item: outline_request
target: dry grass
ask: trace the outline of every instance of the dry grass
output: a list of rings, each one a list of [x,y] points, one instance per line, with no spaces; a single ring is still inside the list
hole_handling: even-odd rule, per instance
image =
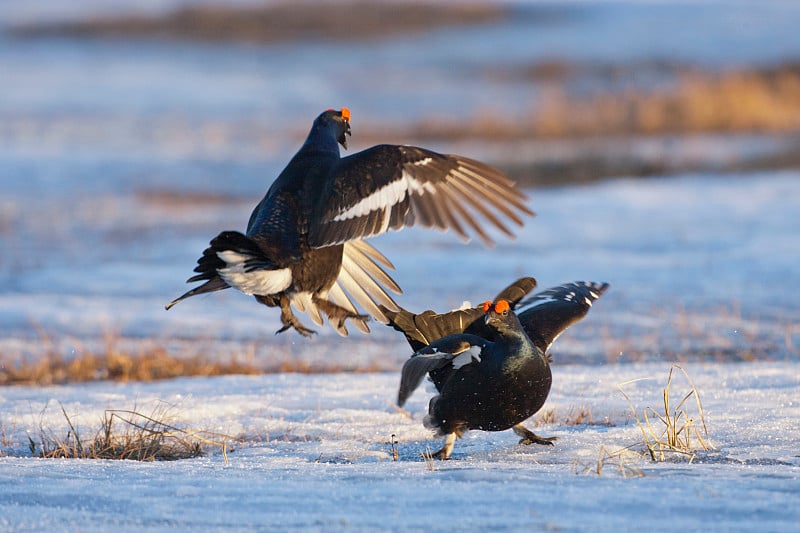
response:
[[[434,472],[436,469],[436,463],[433,451],[432,453],[430,449],[426,444],[426,449],[421,455],[425,463],[427,471]]]
[[[643,410],[640,417],[630,398],[622,387],[633,382],[628,382],[616,385],[628,402],[633,416],[643,436],[645,448],[653,461],[664,461],[668,455],[676,454],[688,457],[692,461],[698,448],[706,451],[713,448],[709,441],[703,408],[698,391],[691,378],[683,368],[674,364],[670,370],[668,378],[662,394],[663,412],[649,406]],[[672,387],[675,370],[680,371],[687,381],[689,389],[677,404],[672,403]]]
[[[607,469],[611,469],[624,478],[639,477],[644,477],[644,472],[627,461],[628,459],[639,460],[641,455],[627,448],[623,448],[615,451],[611,451],[604,446],[601,446],[598,452],[596,462],[591,464],[585,464],[575,463],[575,472],[578,474],[595,474],[599,476],[603,475]]]
[[[203,41],[229,41],[265,43],[313,38],[351,41],[384,38],[388,35],[421,32],[444,26],[481,23],[496,20],[507,14],[501,6],[490,4],[443,4],[416,2],[370,2],[362,0],[350,0],[331,9],[313,2],[270,2],[265,5],[241,5],[187,6],[163,15],[128,15],[117,17],[96,17],[85,20],[50,23],[36,23],[12,28],[13,33],[20,36],[66,35],[84,37],[100,36],[113,37],[135,36],[198,40]]]
[[[558,424],[566,426],[590,425],[611,426],[612,424],[608,417],[602,420],[595,420],[591,408],[584,405],[579,406],[571,406],[562,416],[555,407],[550,407],[541,411],[535,421],[536,426],[551,424]]]
[[[170,354],[162,347],[153,347],[134,353],[128,353],[111,348],[101,353],[83,352],[68,358],[56,353],[49,353],[31,360],[11,361],[0,359],[0,385],[46,385],[105,380],[126,382],[131,381],[152,381],[187,376],[211,376],[231,374],[259,374],[261,370],[252,365],[234,360],[224,361],[213,361],[202,355],[187,357],[177,357]]]
[[[270,361],[262,363],[257,360],[254,345],[246,345],[230,355],[213,357],[197,352],[197,346],[202,342],[191,343],[176,355],[163,344],[156,340],[138,340],[124,339],[113,333],[106,334],[102,347],[91,350],[75,339],[55,339],[40,329],[39,349],[35,355],[10,357],[0,354],[0,385],[47,385],[77,383],[93,381],[144,382],[186,377],[197,377],[231,375],[255,375],[281,373],[299,373],[310,374],[348,372],[357,373],[370,373],[386,371],[390,368],[385,361],[376,360],[358,365],[339,360],[326,360],[314,362],[288,357],[272,357]],[[59,347],[65,344],[73,348],[69,356],[63,355],[64,349]]]
[[[563,83],[550,83],[532,103],[529,117],[506,117],[491,110],[483,110],[470,117],[468,123],[453,123],[440,117],[419,124],[410,135],[422,138],[475,138],[488,137],[495,139],[546,138],[572,138],[617,135],[622,136],[685,133],[732,132],[760,132],[779,133],[800,131],[800,64],[786,64],[777,67],[741,69],[721,72],[706,72],[695,70],[678,75],[675,83],[667,87],[626,89],[604,92],[588,96],[574,96]]]
[[[102,459],[149,461],[170,461],[197,457],[203,455],[205,446],[219,447],[227,464],[228,436],[182,429],[170,420],[169,407],[162,404],[149,415],[133,410],[106,410],[98,429],[89,439],[79,432],[64,407],[60,406],[67,425],[66,435],[61,437],[50,429],[41,426],[37,438],[28,435],[30,455],[45,458]]]

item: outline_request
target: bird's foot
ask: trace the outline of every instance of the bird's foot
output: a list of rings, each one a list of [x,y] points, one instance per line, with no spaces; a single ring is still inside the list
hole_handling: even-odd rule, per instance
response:
[[[456,439],[456,433],[451,433],[446,435],[445,442],[443,447],[437,451],[430,454],[426,454],[422,453],[423,457],[428,457],[443,460],[449,460],[453,450]]]
[[[425,458],[444,460],[449,460],[450,456],[445,454],[445,449],[443,448],[429,454],[423,452],[421,455]]]
[[[348,318],[353,321],[359,329],[365,332],[370,332],[366,324],[371,318],[369,315],[354,313],[326,299],[314,297],[314,302],[320,310],[324,312],[333,327],[338,331],[342,332],[346,335],[347,331],[345,327],[345,322]]]
[[[511,429],[519,436],[522,437],[518,444],[528,445],[533,444],[547,445],[552,446],[559,437],[540,437],[520,424],[518,424]]]
[[[305,337],[310,337],[316,333],[316,331],[306,327],[301,323],[293,313],[290,308],[287,300],[286,305],[283,305],[283,300],[281,303],[281,321],[283,326],[275,333],[276,335],[285,331],[291,328],[293,328],[300,334]]]

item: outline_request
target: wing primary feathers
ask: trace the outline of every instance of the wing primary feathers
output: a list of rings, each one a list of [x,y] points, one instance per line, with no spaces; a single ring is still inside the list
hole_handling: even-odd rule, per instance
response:
[[[454,181],[453,184],[454,189],[459,193],[462,199],[468,203],[485,218],[493,224],[505,234],[510,237],[514,238],[514,234],[496,217],[474,196],[474,192],[467,187],[462,183]],[[484,242],[494,244],[493,240],[486,241],[484,238]]]
[[[463,164],[462,169],[467,175],[471,176],[473,180],[477,179],[512,204],[517,208],[527,214],[532,216],[536,214],[526,206],[524,202],[528,198],[523,193],[514,187],[515,183],[502,174],[496,172],[492,179],[487,179],[483,177],[482,172],[483,166],[476,162],[466,159],[460,158],[457,160]]]
[[[488,199],[492,206],[499,210],[506,216],[519,226],[524,226],[523,220],[504,202],[507,198],[497,195],[493,189],[487,186],[486,180],[478,180],[471,177],[464,170],[464,182],[470,185],[477,192]]]
[[[460,237],[465,241],[469,241],[469,236],[464,230],[456,215],[454,205],[455,201],[451,195],[448,184],[443,184],[440,189],[439,197],[442,202],[441,216],[445,219],[447,227],[451,229]]]
[[[452,184],[446,184],[445,192],[449,198],[450,204],[454,211],[454,219],[456,215],[461,218],[464,223],[471,227],[483,242],[494,244],[493,240],[488,235],[483,229],[471,213],[463,206],[461,201],[458,197],[459,195]],[[470,237],[465,233],[467,241]]]

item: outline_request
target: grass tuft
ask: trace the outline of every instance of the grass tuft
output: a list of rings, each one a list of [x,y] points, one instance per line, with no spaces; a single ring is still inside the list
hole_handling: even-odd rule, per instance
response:
[[[170,461],[203,456],[205,446],[219,447],[227,464],[228,436],[183,429],[169,422],[169,408],[161,403],[149,416],[134,410],[106,410],[98,430],[88,439],[83,437],[62,405],[59,406],[67,424],[67,434],[62,438],[52,430],[41,427],[37,439],[28,434],[28,447],[31,455],[43,458],[131,460],[142,461]]]
[[[564,415],[560,415],[555,407],[543,409],[535,421],[536,426],[551,424],[559,424],[567,426],[576,426],[581,425],[590,426],[609,426],[613,425],[607,416],[604,420],[595,420],[593,415],[592,408],[584,405],[578,406],[571,406]]]
[[[629,458],[637,460],[641,458],[640,454],[627,448],[623,448],[615,451],[611,451],[604,446],[601,446],[595,463],[580,465],[576,463],[576,474],[595,474],[600,477],[607,469],[611,468],[624,478],[639,477],[644,477],[645,475],[643,471],[627,462]]]
[[[642,433],[646,450],[653,461],[665,461],[668,454],[677,454],[689,457],[690,462],[694,459],[696,450],[700,449],[707,451],[713,448],[710,443],[703,409],[698,390],[688,373],[681,366],[673,365],[670,369],[669,375],[662,394],[663,412],[649,406],[644,409],[640,417],[632,401],[622,387],[633,382],[631,381],[616,385],[628,403],[632,413]],[[681,372],[690,386],[688,391],[675,406],[672,401],[672,384],[676,369]]]
[[[424,452],[420,452],[425,463],[427,471],[434,472],[436,469],[436,463],[433,452],[431,452],[429,447],[426,444],[426,448]]]

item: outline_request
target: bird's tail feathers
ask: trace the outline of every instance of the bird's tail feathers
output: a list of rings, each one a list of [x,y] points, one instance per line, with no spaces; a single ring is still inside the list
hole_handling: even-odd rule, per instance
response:
[[[229,288],[229,286],[222,278],[215,276],[202,285],[188,291],[165,306],[165,309],[168,310],[180,301],[195,295],[217,291]]]
[[[220,253],[229,252],[235,252],[248,258],[245,262],[244,267],[246,271],[264,267],[268,267],[269,263],[256,243],[240,232],[232,231],[224,231],[211,240],[209,246],[204,250],[202,255],[197,261],[197,266],[193,269],[197,274],[188,279],[187,284],[205,280],[204,284],[188,291],[165,306],[167,310],[182,300],[196,295],[220,290],[228,288],[229,284],[219,276],[218,271],[227,266],[225,261],[220,258]]]

